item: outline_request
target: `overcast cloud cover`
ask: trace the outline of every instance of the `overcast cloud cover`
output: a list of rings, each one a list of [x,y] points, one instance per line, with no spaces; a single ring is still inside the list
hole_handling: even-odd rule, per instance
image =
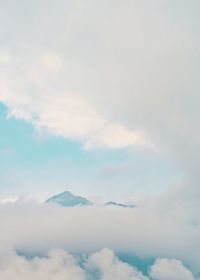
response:
[[[47,133],[80,143],[81,147],[89,151],[99,149],[127,149],[131,154],[133,149],[150,150],[154,153],[162,153],[171,157],[184,174],[182,182],[156,197],[144,197],[135,209],[118,209],[96,206],[80,207],[69,209],[19,200],[13,203],[5,203],[0,206],[1,235],[0,240],[0,280],[47,279],[120,279],[184,280],[197,279],[200,272],[200,251],[199,240],[200,236],[199,169],[200,162],[199,103],[199,67],[200,49],[199,34],[200,30],[199,15],[200,3],[196,0],[187,1],[183,0],[127,0],[123,1],[113,0],[94,1],[90,0],[58,0],[28,1],[2,0],[0,4],[0,102],[8,108],[8,117],[22,120],[35,127],[38,133]],[[143,258],[154,258],[154,263],[149,266],[147,275],[143,275],[132,266],[119,260],[117,256],[118,252],[131,252]],[[49,255],[33,259],[27,259],[15,251],[38,252]]]

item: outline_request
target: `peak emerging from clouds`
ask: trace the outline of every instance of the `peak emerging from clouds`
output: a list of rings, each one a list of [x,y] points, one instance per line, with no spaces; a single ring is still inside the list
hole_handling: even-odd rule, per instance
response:
[[[55,203],[66,207],[70,207],[78,205],[91,205],[92,203],[88,200],[85,198],[80,196],[76,196],[71,193],[72,192],[66,191],[62,193],[54,196],[50,198],[45,201],[47,203]]]
[[[1,257],[3,258],[2,262],[9,264],[5,273],[9,272],[8,267],[12,268],[11,262],[16,267],[15,259],[19,263],[25,263],[25,268],[29,267],[32,272],[32,263],[26,263],[27,261],[22,258],[12,259],[10,264],[10,250],[16,250],[27,256],[42,256],[48,254],[49,251],[60,248],[68,251],[76,255],[89,254],[99,251],[105,247],[111,248],[115,253],[120,255],[120,253],[138,257],[147,264],[146,260],[150,259],[154,261],[149,264],[149,270],[151,265],[151,279],[164,280],[195,279],[189,270],[196,274],[200,273],[199,267],[200,257],[198,242],[199,238],[199,203],[186,205],[184,202],[181,202],[175,197],[170,196],[174,203],[169,205],[169,197],[166,195],[153,200],[147,200],[136,208],[114,207],[91,205],[83,207],[61,207],[54,203],[38,203],[27,201],[19,201],[15,203],[0,204],[1,235],[0,238],[0,269],[5,266],[1,264]],[[112,270],[113,275],[117,275],[118,271],[117,261],[112,251],[104,251],[100,254],[95,255],[95,265],[98,260],[98,269],[103,269],[105,275],[109,275]],[[132,279],[133,275],[132,267],[126,266],[124,268],[128,275],[126,279]],[[137,259],[131,257],[132,261],[132,265],[138,264]],[[63,268],[66,274],[65,267],[66,263],[64,261]],[[131,259],[123,258],[127,262]],[[63,251],[58,257],[63,256]],[[49,262],[47,257],[47,265]]]
[[[69,191],[65,191],[65,192],[53,196],[49,198],[44,202],[47,203],[55,203],[65,207],[81,206],[85,206],[92,205],[94,204],[87,199],[83,197],[74,195],[70,192]],[[131,204],[124,204],[111,201],[103,203],[106,206],[115,206],[127,208],[132,208],[135,206]]]

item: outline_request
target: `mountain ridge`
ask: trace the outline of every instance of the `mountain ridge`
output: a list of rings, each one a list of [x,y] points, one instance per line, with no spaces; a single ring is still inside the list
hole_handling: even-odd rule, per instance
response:
[[[85,206],[94,205],[93,203],[86,198],[84,197],[75,195],[68,191],[65,191],[61,193],[53,196],[44,201],[46,202],[44,203],[54,203],[60,205],[64,207]],[[102,204],[105,206],[113,206],[127,208],[134,208],[135,206],[136,205],[130,204],[128,204],[118,203],[114,201],[109,201]]]

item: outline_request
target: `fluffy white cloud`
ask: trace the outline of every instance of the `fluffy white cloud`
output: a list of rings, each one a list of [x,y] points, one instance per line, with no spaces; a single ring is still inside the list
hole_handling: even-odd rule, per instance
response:
[[[145,276],[134,267],[127,263],[120,261],[111,249],[103,249],[88,256],[79,254],[79,256],[70,254],[63,250],[51,250],[46,256],[40,257],[27,258],[27,257],[20,255],[13,251],[8,254],[0,255],[0,274],[2,280],[6,280],[10,279],[15,280],[28,280],[26,279],[35,280],[72,280],[115,280],[150,280],[148,279],[157,280],[195,280],[191,272],[182,265],[180,261],[167,259],[158,259],[150,268],[150,275]]]
[[[151,277],[156,280],[178,280],[182,279],[187,280],[195,280],[195,279],[192,273],[185,267],[183,265],[180,261],[173,259],[158,259],[152,267],[151,266],[150,273]]]
[[[27,280],[25,279],[34,280],[64,280],[62,279],[69,280],[73,279],[76,280],[85,280],[85,274],[78,264],[74,257],[70,255],[66,252],[62,250],[55,250],[50,252],[46,258],[39,258],[37,257],[31,260],[29,260],[22,256],[20,256],[14,253],[10,254],[6,256],[0,256],[0,271],[1,279],[4,280],[12,279],[13,280]]]
[[[120,261],[114,254],[112,250],[106,249],[103,250],[94,254],[89,258],[88,263],[88,267],[94,270],[95,273],[95,269],[96,270],[100,272],[100,277],[98,277],[102,280],[114,280],[112,279],[119,280],[147,280],[149,279],[141,274],[141,273],[137,271],[137,269],[125,263]]]

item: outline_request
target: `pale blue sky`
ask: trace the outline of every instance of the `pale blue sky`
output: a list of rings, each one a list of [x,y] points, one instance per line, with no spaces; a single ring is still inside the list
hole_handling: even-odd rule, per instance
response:
[[[80,143],[44,133],[42,134],[34,130],[32,126],[22,121],[11,118],[7,118],[7,108],[1,104],[0,109],[0,152],[1,150],[0,164],[1,168],[0,173],[0,196],[3,197],[9,196],[24,195],[44,197],[49,195],[67,190],[92,197],[99,196],[107,199],[111,198],[126,199],[130,196],[138,195],[144,193],[149,193],[159,192],[172,184],[178,182],[181,178],[181,174],[172,161],[166,158],[147,150],[134,150],[136,151],[102,149],[98,150],[84,150]]]

